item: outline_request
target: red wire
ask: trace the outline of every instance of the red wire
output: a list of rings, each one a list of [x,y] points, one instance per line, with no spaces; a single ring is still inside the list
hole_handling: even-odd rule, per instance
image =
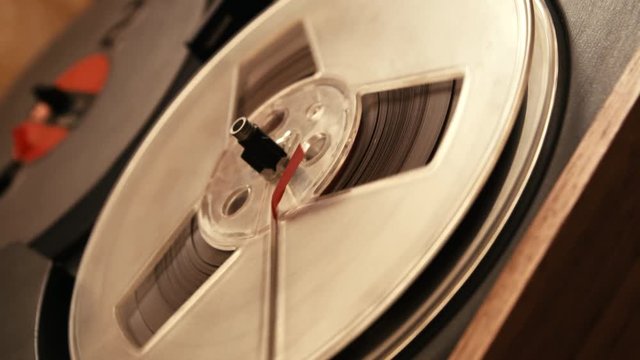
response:
[[[276,186],[272,195],[271,204],[271,210],[273,218],[277,220],[278,216],[278,206],[290,181],[298,168],[304,157],[304,152],[299,144],[290,159],[281,177]]]

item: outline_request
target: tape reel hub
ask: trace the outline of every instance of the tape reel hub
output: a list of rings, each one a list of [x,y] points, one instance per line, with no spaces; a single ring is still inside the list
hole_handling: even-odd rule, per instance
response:
[[[300,143],[305,151],[305,161],[289,186],[290,193],[280,208],[284,211],[297,207],[320,195],[329,182],[333,179],[342,162],[348,153],[357,129],[356,105],[355,96],[349,93],[348,88],[335,79],[314,78],[293,85],[273,97],[253,112],[249,118],[282,147],[290,155]],[[248,239],[269,231],[271,216],[269,202],[273,186],[244,162],[241,157],[242,148],[233,141],[227,141],[228,147],[216,166],[198,212],[198,221],[204,237],[210,245],[220,249],[231,250],[236,249]]]

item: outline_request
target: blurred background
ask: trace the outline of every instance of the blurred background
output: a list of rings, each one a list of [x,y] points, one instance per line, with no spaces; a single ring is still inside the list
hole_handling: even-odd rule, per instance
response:
[[[2,49],[2,56],[0,56],[0,99],[4,96],[13,83],[32,61],[36,59],[39,52],[43,51],[49,43],[69,25],[87,6],[91,4],[92,0],[1,0],[0,5],[0,49]]]

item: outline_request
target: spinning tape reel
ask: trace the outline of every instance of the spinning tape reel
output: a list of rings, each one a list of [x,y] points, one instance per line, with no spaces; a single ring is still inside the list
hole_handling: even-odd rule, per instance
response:
[[[292,0],[277,3],[240,33],[205,66],[165,113],[130,164],[102,214],[82,260],[71,309],[71,347],[74,358],[301,358],[333,356],[351,345],[403,295],[412,294],[416,311],[385,332],[383,341],[366,343],[360,351],[379,356],[396,354],[438,314],[474,270],[506,223],[536,167],[550,127],[558,77],[558,47],[553,22],[544,1],[507,1],[443,0],[390,2]],[[291,157],[299,144],[305,154],[274,215],[270,206],[279,173],[259,174],[243,160],[243,149],[228,132],[238,133],[247,122],[233,123],[239,117],[247,117]],[[467,235],[444,265],[448,271],[433,271],[431,264],[471,210],[483,223]],[[426,273],[436,284],[428,292],[410,293],[418,277]],[[477,210],[479,196],[491,186],[491,203]]]

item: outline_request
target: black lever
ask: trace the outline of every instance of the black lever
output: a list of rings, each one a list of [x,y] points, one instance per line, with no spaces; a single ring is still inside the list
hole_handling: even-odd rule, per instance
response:
[[[218,0],[213,3],[209,12],[208,17],[198,32],[188,44],[188,46],[193,56],[203,63],[207,61],[211,56],[245,25],[273,2],[272,0],[255,0],[249,1],[227,0]]]

